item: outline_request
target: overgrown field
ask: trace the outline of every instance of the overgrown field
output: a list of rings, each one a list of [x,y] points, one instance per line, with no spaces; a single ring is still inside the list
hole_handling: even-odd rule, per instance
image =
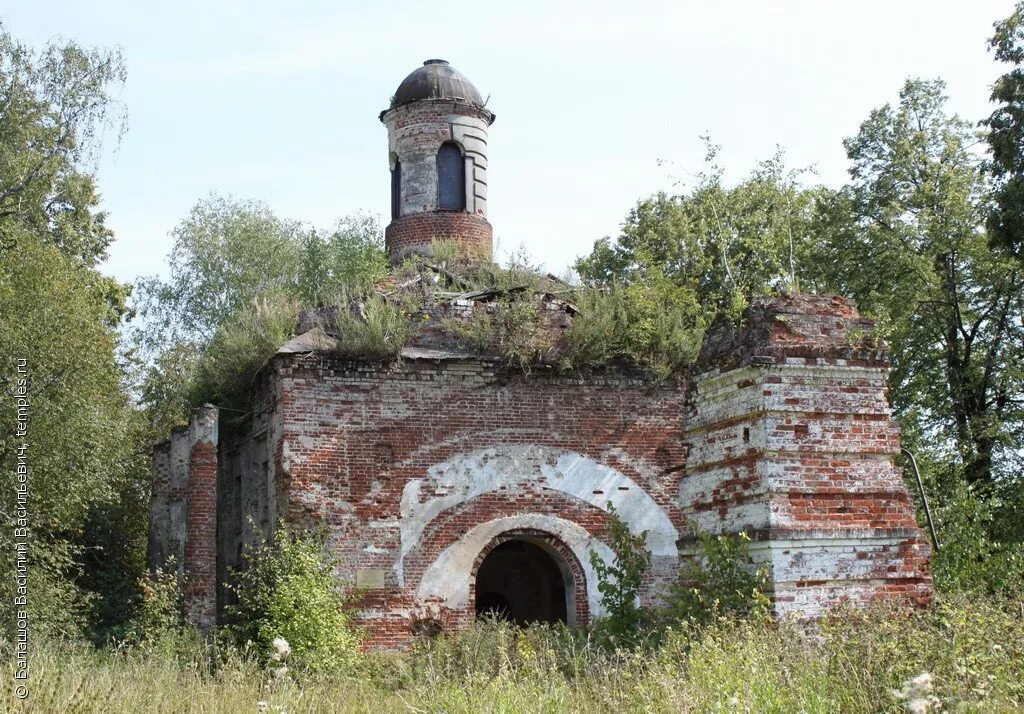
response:
[[[236,652],[211,652],[179,640],[113,650],[46,642],[36,642],[32,657],[31,696],[27,703],[18,702],[5,690],[4,710],[99,712],[641,712],[738,712],[1019,711],[1024,705],[1024,601],[944,600],[921,612],[882,610],[843,613],[810,630],[794,623],[774,623],[768,619],[722,620],[700,629],[670,631],[635,649],[621,650],[600,646],[585,633],[544,627],[520,631],[495,623],[425,644],[409,655],[367,656],[344,675],[314,676],[295,669],[275,672]]]

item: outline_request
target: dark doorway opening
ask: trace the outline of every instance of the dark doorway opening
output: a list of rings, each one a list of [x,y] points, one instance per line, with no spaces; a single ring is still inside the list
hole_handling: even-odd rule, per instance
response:
[[[478,569],[476,580],[476,612],[478,617],[496,616],[516,624],[567,622],[567,604],[565,580],[558,562],[546,549],[528,540],[512,539],[499,544],[487,554]]]

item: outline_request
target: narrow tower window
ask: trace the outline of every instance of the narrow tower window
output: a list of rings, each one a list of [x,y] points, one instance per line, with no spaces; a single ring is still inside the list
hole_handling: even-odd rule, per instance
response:
[[[462,153],[458,145],[452,142],[445,142],[440,148],[437,155],[438,185],[438,207],[443,210],[465,210],[465,165]]]
[[[400,217],[401,194],[401,166],[400,161],[396,160],[391,171],[391,216],[392,220],[396,219]]]

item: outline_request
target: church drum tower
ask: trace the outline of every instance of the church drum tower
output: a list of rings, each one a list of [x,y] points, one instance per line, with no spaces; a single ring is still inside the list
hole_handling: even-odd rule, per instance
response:
[[[402,81],[388,109],[379,114],[388,131],[388,154],[391,173],[391,221],[385,232],[386,245],[393,262],[398,262],[410,253],[430,254],[432,241],[438,240],[453,241],[474,258],[490,261],[492,253],[492,228],[486,217],[487,183],[487,132],[495,117],[470,81],[444,60],[431,58]]]

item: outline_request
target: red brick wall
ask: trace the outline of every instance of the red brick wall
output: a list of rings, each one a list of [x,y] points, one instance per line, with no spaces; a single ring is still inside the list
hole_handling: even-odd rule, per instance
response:
[[[185,578],[183,593],[186,619],[202,632],[209,633],[215,627],[217,611],[217,488],[218,448],[216,434],[218,414],[215,408],[207,407],[197,411],[190,426],[190,448],[187,467],[184,562]]]
[[[585,455],[628,476],[674,520],[678,473],[671,471],[686,458],[681,438],[685,386],[681,384],[648,392],[638,382],[622,379],[501,378],[486,364],[408,362],[399,369],[379,369],[312,355],[280,368],[285,449],[292,457],[285,465],[290,485],[290,519],[308,523],[325,521],[333,533],[333,545],[349,577],[358,568],[377,568],[385,572],[385,587],[368,593],[370,646],[387,647],[407,644],[417,614],[410,611],[412,595],[426,568],[449,546],[478,524],[526,513],[555,516],[572,522],[598,537],[606,532],[606,511],[535,483],[514,483],[476,495],[435,515],[404,558],[404,588],[398,581],[394,566],[401,549],[399,529],[387,525],[400,517],[405,486],[457,454],[496,447],[528,445]],[[425,614],[452,626],[473,617],[471,597],[467,608]],[[675,573],[654,571],[651,586]],[[576,602],[578,616],[586,620],[586,603]],[[589,486],[594,493],[601,492],[602,482]],[[622,492],[608,495],[616,502]]]
[[[798,296],[760,301],[741,328],[722,321],[713,327],[691,378],[658,387],[624,376],[571,377],[540,369],[528,376],[506,373],[484,359],[409,359],[393,365],[358,363],[329,352],[278,355],[258,386],[266,412],[258,419],[267,456],[236,459],[244,493],[265,493],[267,525],[281,516],[296,524],[325,524],[345,582],[365,585],[362,613],[370,647],[391,648],[408,644],[418,623],[432,621],[451,629],[473,619],[474,575],[484,554],[502,539],[521,534],[543,539],[570,575],[575,620],[584,621],[598,611],[589,549],[606,557],[607,504],[613,502],[634,531],[645,530],[655,559],[641,599],[654,602],[679,571],[680,560],[696,555],[693,524],[710,532],[750,533],[753,565],[767,568],[777,611],[813,616],[842,601],[862,602],[897,596],[923,602],[930,596],[929,551],[895,460],[900,440],[887,400],[888,353],[850,303],[837,298]],[[217,435],[201,414],[165,448],[157,450],[154,474],[155,549],[174,550],[177,462],[188,463],[185,563],[190,619],[206,627],[211,623],[216,570],[214,502]]]
[[[467,254],[478,260],[490,261],[492,257],[492,226],[484,217],[467,212],[451,211],[411,213],[393,221],[385,230],[386,247],[393,262],[398,262],[411,252],[429,253],[429,245],[435,240],[452,241],[465,250]]]

